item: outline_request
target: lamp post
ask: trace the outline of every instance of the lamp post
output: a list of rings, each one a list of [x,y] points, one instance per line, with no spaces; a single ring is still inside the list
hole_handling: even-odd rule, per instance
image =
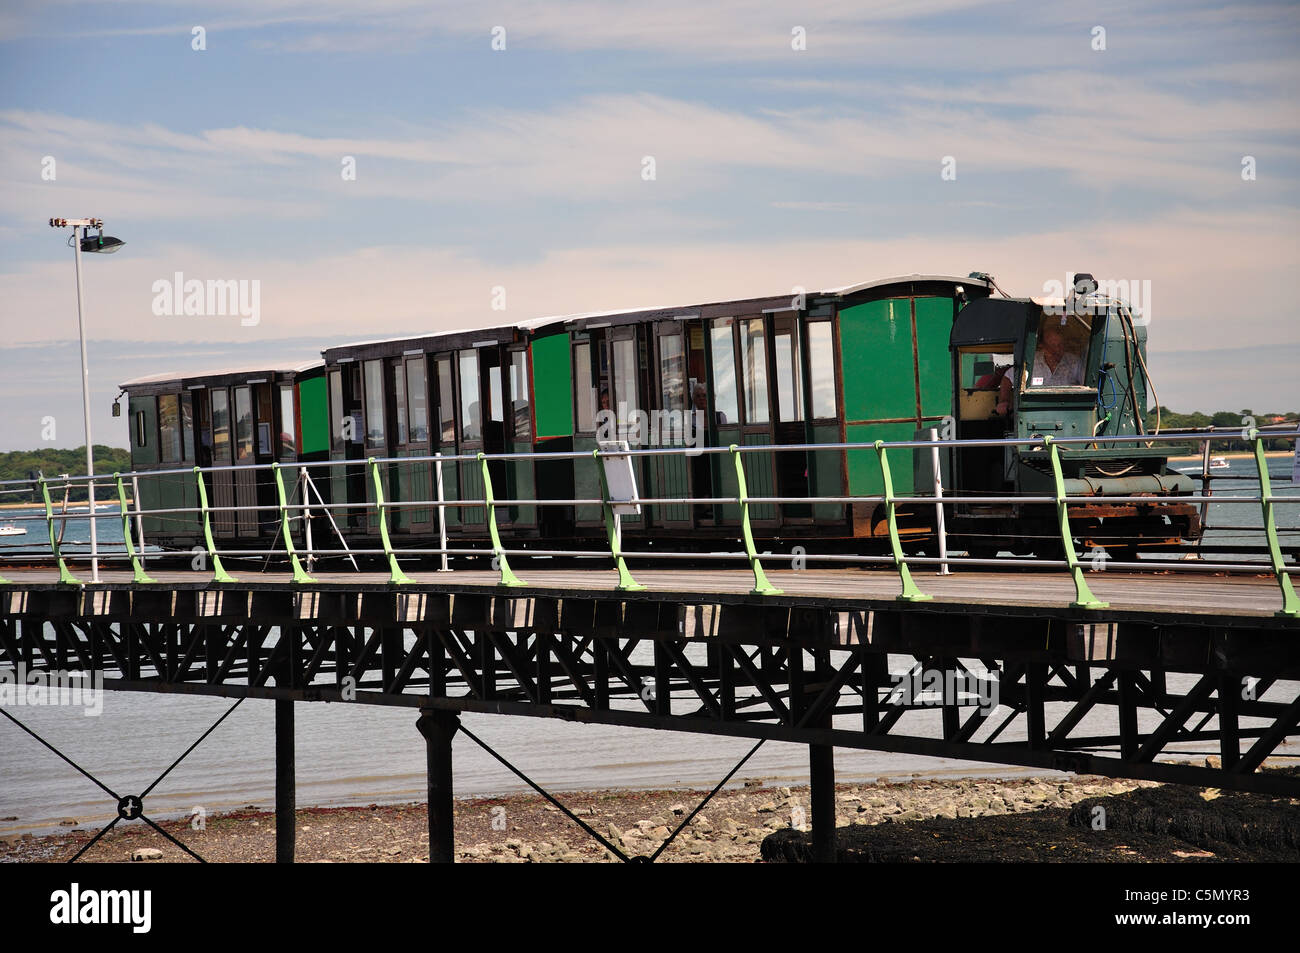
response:
[[[88,483],[88,512],[90,528],[92,582],[99,583],[96,507],[93,476],[94,472],[88,366],[84,318],[81,270],[81,252],[113,253],[126,243],[103,234],[103,223],[101,219],[74,219],[52,218],[48,221],[52,228],[72,227],[76,281],[82,381],[84,426]],[[90,228],[97,228],[97,235],[92,237],[85,233]]]

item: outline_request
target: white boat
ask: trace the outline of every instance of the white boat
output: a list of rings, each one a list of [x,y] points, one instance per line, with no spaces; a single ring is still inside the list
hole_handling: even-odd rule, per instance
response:
[[[1213,456],[1210,461],[1210,470],[1229,469],[1230,465],[1226,458],[1222,456]]]
[[[0,525],[0,537],[7,536],[14,536],[25,535],[27,531],[25,528],[9,524],[4,525]]]

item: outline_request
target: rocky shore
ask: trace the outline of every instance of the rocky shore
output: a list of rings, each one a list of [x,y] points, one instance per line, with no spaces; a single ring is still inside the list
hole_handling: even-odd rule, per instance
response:
[[[916,779],[906,782],[838,786],[836,808],[841,860],[865,861],[983,860],[1168,861],[1276,859],[1300,860],[1300,800],[1091,777],[1063,779]],[[808,788],[769,786],[753,781],[718,794],[657,858],[669,862],[801,861],[808,858]],[[618,859],[550,803],[533,794],[457,801],[455,814],[457,859],[462,862],[598,862]],[[297,824],[297,857],[300,862],[419,862],[428,859],[427,819],[423,804],[299,810]],[[651,856],[707,792],[679,791],[566,792],[560,799],[587,824],[628,857]],[[207,817],[200,830],[184,819],[161,826],[208,861],[265,863],[274,859],[274,814],[250,804],[245,810]],[[183,852],[144,824],[119,824],[88,851],[81,861],[190,860]],[[78,828],[63,833],[0,841],[0,862],[67,860],[97,832]]]

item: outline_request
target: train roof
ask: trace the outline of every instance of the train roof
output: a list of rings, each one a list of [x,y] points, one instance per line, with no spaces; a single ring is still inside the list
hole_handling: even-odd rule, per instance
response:
[[[791,310],[791,291],[777,295],[707,302],[681,306],[654,306],[547,316],[507,325],[490,326],[476,329],[462,329],[349,343],[324,349],[321,353],[327,362],[390,356],[406,351],[449,350],[491,342],[521,340],[542,330],[556,332],[594,328],[646,321],[697,317],[708,318]],[[838,303],[851,303],[854,298],[869,300],[887,289],[902,285],[961,285],[987,293],[991,291],[989,283],[981,278],[922,274],[911,274],[805,293],[808,309]]]
[[[134,378],[121,383],[120,388],[128,391],[152,388],[179,382],[184,386],[203,386],[245,382],[259,374],[266,377],[283,376],[297,377],[325,367],[322,359],[314,359],[294,364],[258,364],[212,370],[182,373],[168,372]]]

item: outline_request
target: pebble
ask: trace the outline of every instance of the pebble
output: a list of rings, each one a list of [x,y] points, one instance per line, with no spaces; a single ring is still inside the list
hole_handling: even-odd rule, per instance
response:
[[[155,848],[139,848],[131,852],[130,858],[132,862],[141,861],[146,861],[161,860],[163,857],[163,852]]]

